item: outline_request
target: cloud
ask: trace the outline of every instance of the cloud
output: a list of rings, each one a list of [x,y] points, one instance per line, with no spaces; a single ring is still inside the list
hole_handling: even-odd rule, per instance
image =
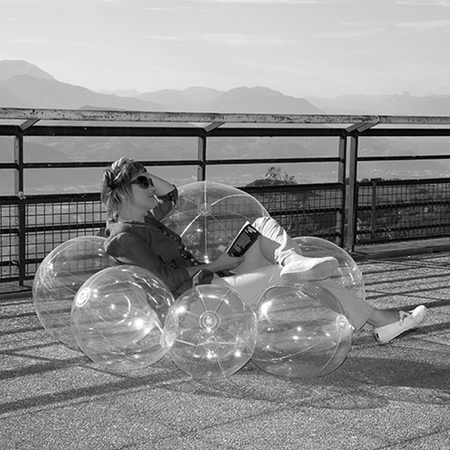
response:
[[[362,37],[378,35],[379,33],[383,32],[383,28],[379,27],[374,28],[361,30],[345,30],[333,32],[328,32],[318,33],[317,36],[322,38],[333,39],[350,39]]]
[[[163,6],[165,7],[147,7],[146,9],[150,11],[159,12],[169,12],[182,11],[191,10],[194,8],[191,6],[177,6],[167,7]]]
[[[300,44],[305,42],[299,39],[292,39],[280,37],[269,37],[257,35],[226,33],[211,33],[207,34],[203,34],[199,37],[203,40],[211,42],[219,43],[224,45],[233,46],[283,46],[290,44]]]
[[[87,40],[86,41],[65,39],[67,40],[35,37],[21,37],[17,38],[13,37],[8,37],[6,38],[0,38],[0,42],[12,44],[41,45],[60,47],[78,47],[87,48],[92,47],[92,42]],[[111,44],[105,43],[96,42],[96,46],[106,48]]]
[[[328,6],[343,4],[351,4],[360,5],[362,0],[188,0],[194,3],[225,4],[237,4],[272,5],[276,5],[280,4],[291,5],[321,5]],[[438,7],[450,7],[450,0],[363,0],[369,4],[380,5],[382,2],[391,7],[393,3],[398,5],[411,6]]]
[[[146,35],[142,36],[142,39],[151,40],[161,41],[182,42],[187,41],[188,39],[184,37],[169,35]]]
[[[310,5],[321,4],[319,5],[327,4],[331,4],[346,3],[353,0],[190,0],[191,2],[202,3],[216,3],[239,4],[255,4],[262,5],[260,4],[277,5],[282,4],[299,5],[303,5],[307,4]]]
[[[384,20],[382,21],[348,22],[343,22],[339,23],[341,29],[334,31],[318,33],[318,36],[324,38],[340,39],[355,38],[369,36],[376,36],[382,34],[397,34],[400,32],[405,33],[429,33],[431,32],[450,33],[450,20],[407,21],[399,22],[392,20],[388,21]]]
[[[280,37],[276,37],[235,33],[206,33],[189,36],[163,35],[145,35],[141,37],[144,39],[157,41],[180,42],[196,42],[211,43],[228,46],[263,46],[268,47],[285,46],[291,44],[299,45],[304,43],[304,41],[300,39],[295,39]]]
[[[401,22],[396,24],[395,26],[404,30],[420,33],[427,32],[439,32],[450,33],[450,20],[435,20],[433,21],[421,21]]]
[[[324,38],[339,39],[356,38],[370,36],[375,36],[385,32],[391,26],[391,22],[385,21],[360,21],[358,22],[341,22],[337,24],[340,28],[335,31],[327,31],[318,33],[317,36]]]
[[[394,4],[395,3],[400,5],[413,6],[423,6],[428,7],[435,6],[446,7],[450,7],[450,0],[395,0]]]

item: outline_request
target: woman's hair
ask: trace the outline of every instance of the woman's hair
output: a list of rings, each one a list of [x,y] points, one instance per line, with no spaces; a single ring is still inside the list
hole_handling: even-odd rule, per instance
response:
[[[132,191],[130,182],[138,175],[146,171],[145,165],[126,157],[123,157],[116,161],[109,167],[104,170],[101,185],[101,199],[106,208],[109,221],[110,220],[114,220],[117,216],[122,202],[131,196]]]

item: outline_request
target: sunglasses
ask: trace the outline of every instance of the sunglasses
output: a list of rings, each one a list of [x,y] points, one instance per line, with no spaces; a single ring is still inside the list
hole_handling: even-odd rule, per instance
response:
[[[138,185],[139,188],[144,189],[148,189],[149,187],[153,187],[153,184],[151,180],[147,177],[142,175],[143,176],[138,176],[135,180],[131,181],[130,185],[131,184],[135,184]]]

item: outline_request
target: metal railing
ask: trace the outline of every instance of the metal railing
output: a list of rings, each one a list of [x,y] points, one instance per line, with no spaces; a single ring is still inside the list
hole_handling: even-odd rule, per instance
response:
[[[51,174],[74,170],[100,170],[117,157],[108,153],[99,159],[69,160],[34,160],[28,149],[33,139],[93,138],[100,142],[107,139],[183,139],[183,143],[197,140],[194,157],[184,158],[181,152],[156,159],[151,151],[142,162],[148,167],[194,169],[196,180],[207,180],[215,167],[249,167],[261,165],[299,165],[306,167],[313,165],[334,166],[335,180],[278,186],[241,186],[261,201],[266,208],[293,236],[306,235],[322,236],[352,251],[356,245],[385,241],[450,235],[449,198],[450,179],[412,180],[358,180],[358,170],[361,164],[376,162],[437,160],[450,160],[450,152],[407,155],[359,155],[360,138],[411,137],[450,137],[450,117],[322,115],[234,114],[68,110],[0,108],[0,136],[12,138],[11,158],[0,162],[0,178],[7,179],[2,173],[12,174],[6,184],[13,184],[12,192],[0,196],[1,240],[0,254],[1,282],[21,283],[32,278],[38,264],[52,248],[70,238],[83,234],[100,234],[105,219],[97,188],[84,193],[73,188],[70,193],[41,193],[28,189],[27,180],[37,172]],[[215,158],[211,149],[211,141],[220,148],[220,140],[226,138],[241,140],[255,138],[297,139],[328,138],[335,142],[332,154],[313,156],[300,153],[288,156],[280,155],[275,148],[270,156],[257,154],[253,157],[224,157],[220,150]],[[398,194],[400,189],[408,189],[402,195]],[[76,185],[76,178],[70,184]]]

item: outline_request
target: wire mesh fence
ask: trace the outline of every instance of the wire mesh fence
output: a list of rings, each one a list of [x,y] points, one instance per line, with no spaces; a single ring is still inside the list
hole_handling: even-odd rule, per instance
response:
[[[343,241],[344,194],[341,183],[331,184],[289,185],[281,186],[247,187],[243,189],[257,198],[269,212],[292,237],[305,236],[315,236],[325,238],[341,245]]]
[[[81,194],[77,195],[54,195],[30,197],[19,199],[12,197],[7,203],[4,197],[0,209],[0,216],[2,227],[0,257],[1,270],[0,282],[15,281],[21,282],[32,279],[40,263],[51,250],[70,239],[80,236],[93,235],[102,235],[106,219],[106,214],[100,201],[99,194]],[[329,239],[338,244],[342,243],[343,192],[341,184],[323,185],[302,185],[241,188],[254,196],[281,225],[286,229],[291,236],[305,236],[312,235]],[[22,210],[24,219],[20,220]]]
[[[34,198],[32,203],[26,204],[25,247],[26,262],[25,269],[25,277],[33,276],[39,264],[51,250],[67,240],[80,236],[100,234],[105,222],[105,215],[98,195],[69,196],[48,198],[42,197]]]
[[[50,251],[67,240],[80,236],[101,235],[107,218],[98,194],[36,196],[20,199],[14,196],[1,198],[0,209],[1,237],[0,254],[0,283],[15,281],[20,282],[32,279],[40,263]],[[356,242],[360,245],[383,242],[450,236],[450,179],[406,180],[388,180],[372,179],[358,183]],[[280,224],[293,236],[318,236],[343,246],[347,221],[345,217],[345,191],[341,183],[316,185],[281,185],[246,187],[241,188],[255,197]]]
[[[369,181],[359,183],[358,190],[357,229],[357,242],[361,244],[368,243],[450,236],[450,179],[406,180],[384,180],[374,179]]]
[[[0,281],[7,281],[19,279],[19,221],[17,200],[13,197],[9,198],[5,198],[1,204],[0,202],[0,221],[1,225],[0,232]]]

